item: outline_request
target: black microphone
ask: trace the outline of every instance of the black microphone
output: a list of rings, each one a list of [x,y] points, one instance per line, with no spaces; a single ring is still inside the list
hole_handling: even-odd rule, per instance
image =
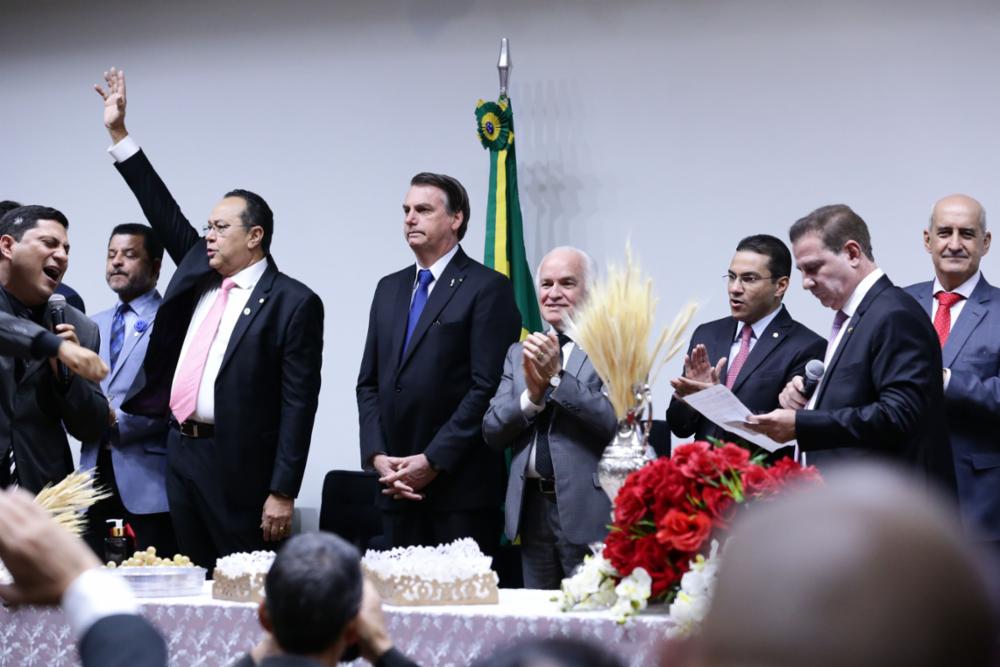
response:
[[[814,359],[806,363],[803,384],[803,395],[807,400],[811,398],[817,387],[825,372],[825,367],[822,361]]]
[[[48,300],[48,310],[53,332],[56,332],[56,327],[66,322],[65,315],[66,297],[60,294],[52,294]],[[58,379],[64,388],[70,383],[70,371],[61,361],[57,361],[57,369]]]

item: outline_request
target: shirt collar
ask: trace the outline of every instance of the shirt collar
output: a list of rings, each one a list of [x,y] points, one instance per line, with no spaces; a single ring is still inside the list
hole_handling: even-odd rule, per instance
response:
[[[975,274],[960,285],[955,289],[949,291],[961,295],[964,299],[969,299],[980,281],[982,273],[979,269]],[[935,278],[931,294],[934,295],[941,291],[949,292],[942,285],[939,280]]]
[[[149,311],[155,312],[155,304],[158,294],[155,287],[142,295],[131,300],[128,304],[129,308],[140,317],[145,317]],[[119,299],[118,303],[116,304],[115,309],[120,308],[123,302]]]
[[[252,289],[260,279],[267,268],[267,263],[266,258],[263,258],[248,266],[229,278],[241,289]]]
[[[783,304],[770,313],[761,318],[755,322],[749,325],[753,332],[753,337],[759,340],[774,319],[783,308]],[[742,322],[742,326],[737,327],[736,333],[734,337],[733,341],[739,340],[741,336],[743,328],[748,325]]]
[[[435,262],[429,267],[423,267],[417,262],[413,280],[416,280],[417,271],[426,268],[430,270],[435,281],[437,281],[447,266],[456,254],[460,246],[457,243],[453,248]]]
[[[848,317],[852,317],[854,313],[869,291],[880,278],[885,275],[883,270],[877,267],[873,271],[866,276],[857,286],[845,305],[841,309]]]

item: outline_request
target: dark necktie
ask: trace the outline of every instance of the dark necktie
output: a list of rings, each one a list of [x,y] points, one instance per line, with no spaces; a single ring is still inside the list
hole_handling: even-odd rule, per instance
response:
[[[19,477],[17,471],[17,466],[12,444],[7,450],[3,457],[0,457],[0,488],[14,487],[19,485]],[[14,363],[15,377],[16,382],[20,382],[24,375],[26,368],[26,361],[20,358],[16,358]],[[25,307],[12,303],[16,316],[20,318],[34,321],[33,313]]]
[[[418,321],[428,299],[429,291],[429,285],[434,279],[432,272],[427,269],[419,269],[417,277],[418,285],[411,304],[407,321],[406,335],[402,351],[405,353]]]
[[[123,346],[125,337],[125,315],[130,309],[129,304],[121,303],[116,310],[112,321],[110,341],[109,342],[110,366],[112,370],[116,367],[116,364]]]
[[[549,442],[549,433],[556,407],[553,402],[548,402],[545,408],[538,416],[535,423],[536,429],[535,452],[535,470],[543,479],[554,479],[554,469]],[[562,354],[563,346],[571,340],[564,334],[558,333],[562,367],[565,363]]]

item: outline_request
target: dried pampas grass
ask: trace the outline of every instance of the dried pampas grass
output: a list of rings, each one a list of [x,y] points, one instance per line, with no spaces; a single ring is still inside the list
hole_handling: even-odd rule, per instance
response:
[[[85,513],[94,503],[112,496],[108,490],[94,484],[92,469],[72,473],[55,485],[48,485],[36,495],[35,502],[52,515],[55,521],[71,532],[77,535],[82,534],[85,524]]]
[[[606,385],[609,398],[619,420],[624,420],[639,402],[638,393],[644,393],[645,384],[651,384],[660,368],[684,347],[684,333],[698,306],[689,302],[677,315],[670,326],[662,331],[651,351],[649,344],[654,325],[657,299],[654,295],[652,279],[643,277],[638,263],[633,260],[631,250],[627,244],[624,268],[609,264],[607,277],[593,285],[584,304],[569,322],[569,334],[587,354],[596,371]]]

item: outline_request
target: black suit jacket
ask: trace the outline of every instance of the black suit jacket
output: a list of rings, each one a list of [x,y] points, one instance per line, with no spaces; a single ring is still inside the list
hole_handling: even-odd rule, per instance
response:
[[[73,471],[73,463],[66,432],[81,441],[99,439],[108,426],[109,405],[98,384],[72,374],[68,388],[62,389],[46,357],[21,362],[7,355],[0,358],[0,433],[7,434],[0,439],[0,459],[9,447],[13,447],[20,486],[35,494],[47,484],[57,482]],[[14,309],[5,291],[0,290],[0,326],[7,322],[0,344],[0,351],[6,348],[22,357],[31,357],[33,337],[42,329],[32,321],[16,318]],[[81,344],[95,352],[100,348],[98,326],[72,306],[67,305],[64,312],[67,323],[74,325]],[[16,367],[20,363],[24,368],[20,381],[16,379]],[[51,326],[46,313],[45,327]]]
[[[809,453],[808,462],[821,465],[839,459],[875,455],[909,463],[944,483],[947,488],[954,490],[954,469],[944,410],[942,359],[939,341],[926,313],[912,297],[893,285],[887,276],[881,276],[868,292],[845,327],[840,343],[828,365],[816,398],[815,409],[796,411],[796,430],[799,447]]]
[[[95,623],[83,636],[79,645],[79,650],[83,667],[166,667],[168,663],[166,643],[160,633],[142,616],[131,614],[121,614],[103,618]]]
[[[299,491],[308,454],[321,380],[323,308],[320,298],[303,284],[279,272],[271,256],[231,336],[215,385],[215,444],[219,454],[219,480],[230,502],[243,507],[260,507],[272,490],[295,498]],[[202,293],[222,279],[209,265],[205,243],[185,217],[142,151],[117,166],[177,267],[163,297],[140,376],[122,407],[126,412],[153,417],[169,416],[169,398],[175,369],[193,311]]]
[[[823,360],[827,341],[806,327],[793,320],[786,308],[782,305],[779,311],[755,344],[734,383],[732,391],[753,414],[769,412],[779,407],[778,396],[787,383],[796,375],[802,375],[806,363],[813,359]],[[666,416],[670,430],[678,437],[705,440],[708,436],[731,441],[739,438],[717,426],[675,396],[671,401]],[[736,335],[738,323],[733,317],[726,317],[699,326],[692,335],[688,353],[698,344],[706,345],[710,361],[714,363],[723,357],[730,357],[731,346]]]
[[[499,383],[507,347],[519,337],[521,320],[509,279],[471,259],[460,248],[436,282],[415,329],[405,355],[401,354],[416,271],[414,265],[380,279],[373,299],[365,348],[357,385],[362,464],[367,467],[378,452],[400,457],[423,453],[441,472],[425,490],[426,497],[420,505],[451,510],[464,510],[498,505],[502,498],[503,456],[487,448],[481,432],[482,419]],[[381,506],[400,508],[400,502],[379,494]]]

